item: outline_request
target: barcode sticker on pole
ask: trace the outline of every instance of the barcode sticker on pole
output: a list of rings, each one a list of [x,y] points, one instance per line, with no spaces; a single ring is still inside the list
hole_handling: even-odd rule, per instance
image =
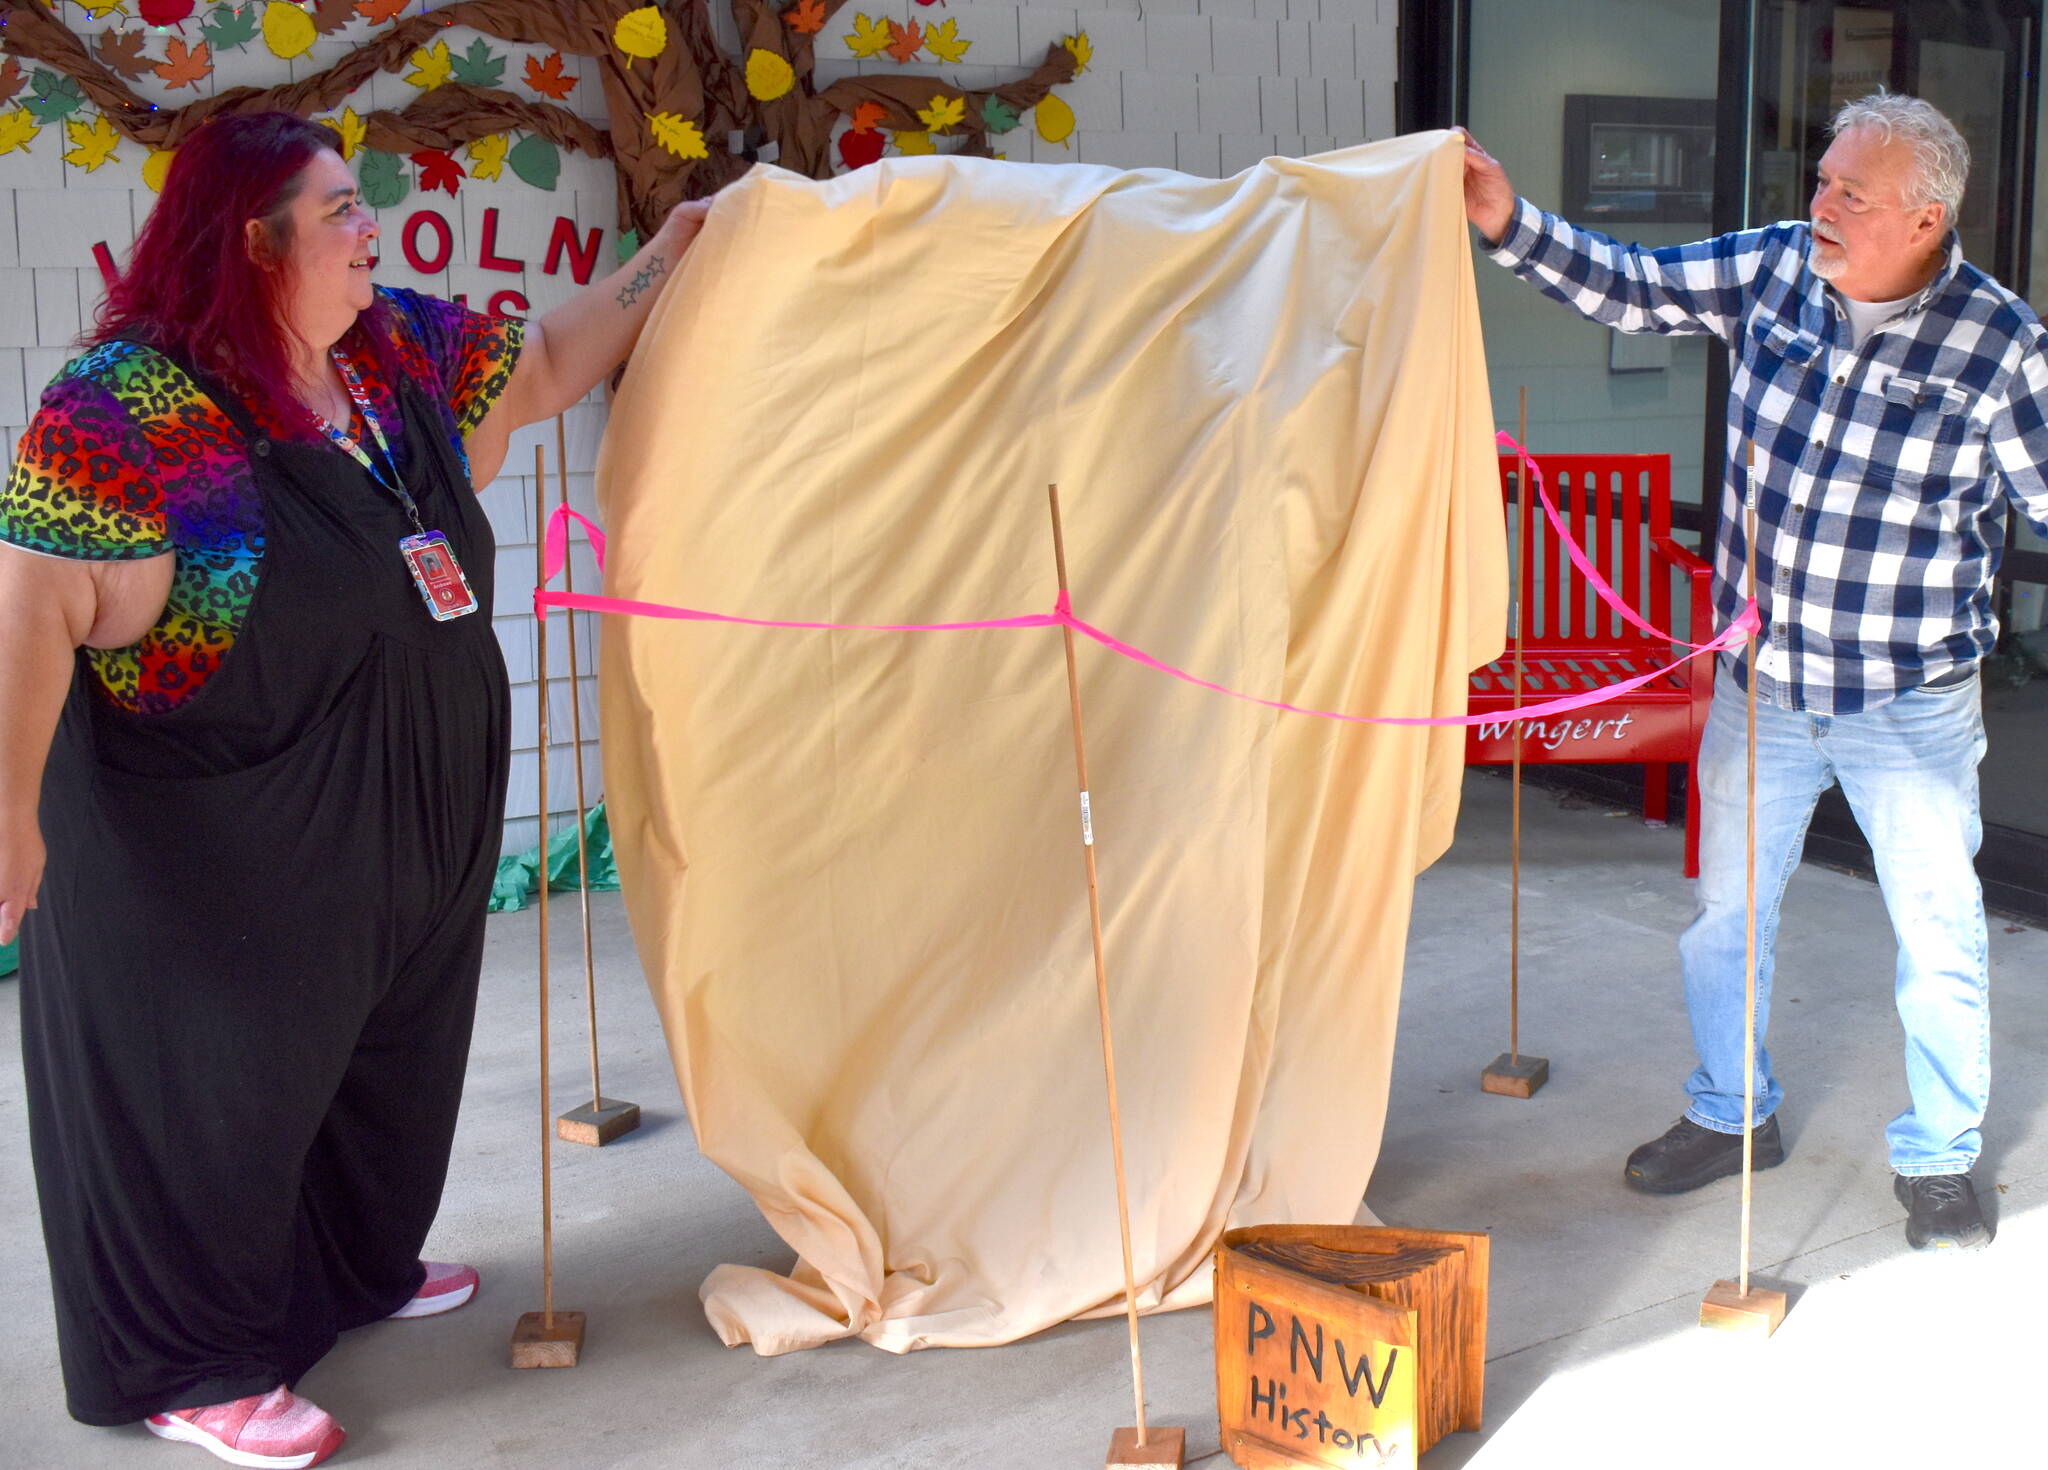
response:
[[[1091,808],[1089,793],[1085,790],[1080,793],[1080,803],[1084,846],[1092,846],[1093,841]]]

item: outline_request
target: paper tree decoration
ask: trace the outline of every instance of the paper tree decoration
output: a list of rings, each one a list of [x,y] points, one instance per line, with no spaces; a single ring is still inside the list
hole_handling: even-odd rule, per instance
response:
[[[405,15],[405,0],[323,0],[309,9],[290,0],[226,0],[209,8],[151,0],[152,11],[199,32],[163,42],[132,29],[108,29],[89,46],[40,4],[9,4],[0,49],[38,65],[30,78],[11,59],[0,72],[0,107],[30,84],[18,106],[0,112],[0,152],[29,145],[38,130],[92,102],[115,132],[151,150],[151,164],[214,113],[276,108],[326,119],[355,156],[366,196],[404,194],[401,158],[414,162],[420,188],[455,191],[465,177],[495,178],[503,166],[529,182],[552,188],[562,146],[615,162],[621,231],[646,237],[676,202],[711,193],[752,165],[728,143],[737,136],[755,156],[772,144],[779,165],[818,178],[873,161],[892,137],[901,152],[933,152],[941,135],[965,152],[988,155],[990,136],[1008,131],[1086,63],[1086,48],[1055,44],[1030,74],[991,89],[962,89],[925,74],[879,74],[815,87],[814,42],[847,0],[728,0],[742,41],[739,57],[727,56],[715,39],[707,0],[465,0]],[[151,103],[130,85],[152,75],[165,87],[195,87],[219,54],[260,42],[281,57],[303,57],[317,41],[358,19],[378,27],[327,69],[270,88],[232,87],[177,107]],[[862,17],[845,41],[852,54],[959,61],[972,44],[949,19],[933,27]],[[403,108],[356,111],[350,100],[379,71],[398,74],[419,91]],[[604,132],[561,106],[582,74],[602,86],[610,129]],[[521,94],[506,89],[505,58],[493,54],[486,37],[555,53],[526,61]],[[97,132],[69,138],[88,159],[113,153]],[[447,36],[458,25],[479,34],[465,49]],[[457,151],[490,137],[498,140],[470,153],[466,172]]]

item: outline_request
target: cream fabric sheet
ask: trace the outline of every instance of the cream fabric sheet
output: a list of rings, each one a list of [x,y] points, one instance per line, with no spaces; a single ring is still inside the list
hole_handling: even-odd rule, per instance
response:
[[[1045,485],[1059,483],[1076,612],[1178,665],[1240,689],[1347,712],[1462,713],[1467,670],[1499,652],[1506,589],[1501,517],[1455,137],[1433,132],[1302,160],[1274,159],[1232,179],[941,158],[889,161],[824,184],[760,167],[726,190],[642,340],[614,408],[598,477],[613,594],[768,618],[948,622],[1047,611],[1056,592]],[[778,631],[608,618],[602,656],[606,787],[627,904],[701,1150],[743,1185],[799,1259],[793,1274],[723,1265],[701,1287],[708,1318],[725,1341],[774,1354],[852,1335],[889,1350],[1003,1343],[1069,1318],[1120,1310],[1121,1274],[1063,659],[1057,629],[937,634]],[[1463,735],[1288,717],[1173,682],[1083,642],[1080,659],[1139,1278],[1148,1308],[1204,1302],[1218,1232],[1246,1222],[1352,1220],[1381,1136],[1413,878],[1450,840]]]

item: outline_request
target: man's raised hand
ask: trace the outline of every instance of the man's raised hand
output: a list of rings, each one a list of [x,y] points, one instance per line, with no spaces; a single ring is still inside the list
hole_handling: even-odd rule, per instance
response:
[[[1458,130],[1465,142],[1463,183],[1466,214],[1469,222],[1477,228],[1488,245],[1497,244],[1504,238],[1512,222],[1516,203],[1516,196],[1503,168],[1463,127]]]

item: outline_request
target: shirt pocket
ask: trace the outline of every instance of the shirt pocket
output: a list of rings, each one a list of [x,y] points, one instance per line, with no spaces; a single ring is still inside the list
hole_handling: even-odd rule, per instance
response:
[[[1969,466],[1960,463],[1971,428],[1971,393],[1953,381],[1901,375],[1888,379],[1882,391],[1884,405],[1872,451],[1870,476],[1899,490],[1922,495],[1946,493],[1958,472],[1968,472]]]
[[[1884,387],[1884,397],[1888,405],[1904,407],[1927,422],[1932,423],[1964,412],[1968,405],[1968,393],[1956,383],[1932,379],[1915,379],[1897,375],[1888,380]]]
[[[1768,380],[1786,365],[1803,369],[1812,366],[1825,346],[1815,334],[1802,330],[1793,322],[1783,318],[1759,317],[1750,321],[1744,352],[1744,356],[1752,370]]]

